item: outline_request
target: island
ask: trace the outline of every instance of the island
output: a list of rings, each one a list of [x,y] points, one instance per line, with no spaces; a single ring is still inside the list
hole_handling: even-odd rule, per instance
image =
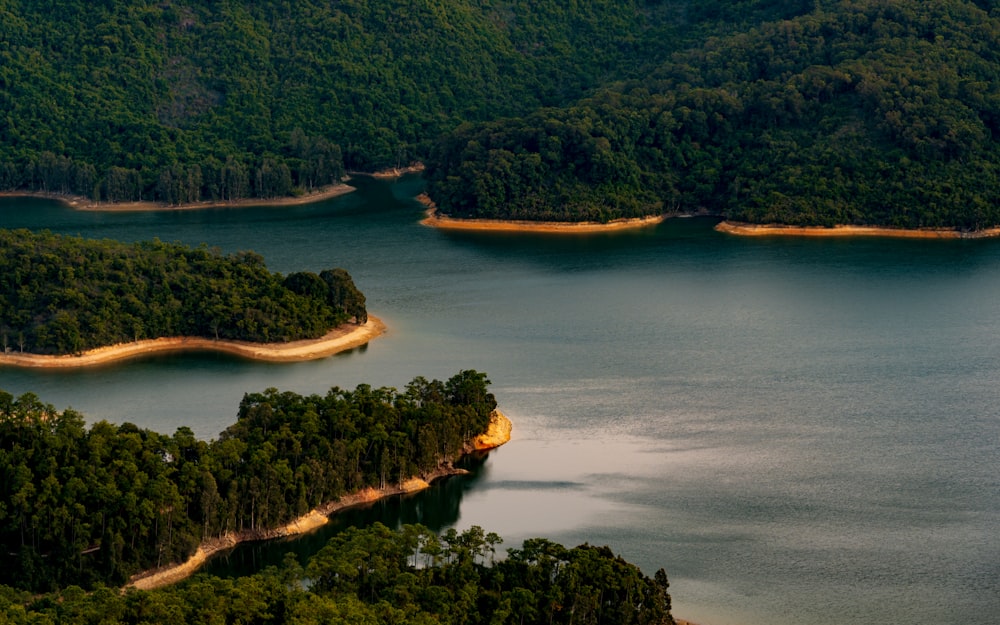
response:
[[[197,248],[154,241],[127,244],[21,230],[0,230],[0,316],[1,364],[60,367],[96,364],[146,353],[192,349],[212,349],[251,358],[281,361],[321,357],[365,343],[385,331],[382,321],[368,316],[365,298],[346,271],[338,268],[319,272],[297,272],[284,276],[268,271],[261,256],[248,251],[225,255],[204,246]]]

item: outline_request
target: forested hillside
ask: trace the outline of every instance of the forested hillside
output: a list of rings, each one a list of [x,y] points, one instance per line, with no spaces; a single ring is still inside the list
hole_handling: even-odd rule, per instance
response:
[[[671,53],[712,32],[762,20],[784,18],[810,9],[811,1],[738,0],[597,0],[573,4],[554,0],[470,2],[466,0],[376,0],[252,2],[246,0],[108,1],[103,2],[0,0],[0,189],[72,193],[107,201],[156,200],[174,204],[199,200],[283,196],[338,181],[345,169],[370,170],[399,165],[423,156],[439,135],[466,121],[525,114],[539,107],[569,104],[607,81],[643,76]]]
[[[180,585],[156,591],[122,593],[102,586],[90,594],[75,586],[53,594],[40,596],[0,588],[0,619],[13,625],[48,623],[82,624],[111,623],[142,624],[183,623],[193,625],[227,623],[322,623],[326,625],[481,625],[504,623],[523,625],[565,625],[584,623],[608,625],[673,625],[667,576],[661,568],[650,578],[607,548],[582,545],[570,549],[544,539],[529,539],[502,560],[494,561],[494,551],[501,538],[476,526],[458,534],[454,529],[439,537],[422,526],[406,525],[395,532],[378,523],[369,529],[349,529],[336,537],[303,568],[292,558],[281,567],[234,580],[199,576]]]
[[[152,338],[185,336],[265,342],[279,342],[318,337],[351,320],[363,324],[367,319],[365,298],[344,269],[325,270],[319,274],[298,272],[285,276],[268,271],[261,256],[248,251],[225,257],[206,248],[194,248],[157,241],[126,244],[108,240],[97,241],[24,230],[0,230],[0,335],[4,351],[50,354],[78,353],[92,348]]]
[[[99,583],[120,585],[136,572],[187,559],[202,540],[228,533],[259,532],[280,526],[318,506],[364,488],[397,484],[412,476],[429,474],[461,456],[466,442],[485,432],[496,403],[484,373],[464,370],[444,382],[416,377],[403,391],[359,385],[353,392],[334,387],[325,395],[302,396],[273,389],[244,396],[237,421],[212,442],[197,441],[189,428],[179,428],[171,437],[126,423],[116,426],[101,420],[86,428],[82,416],[69,408],[61,413],[29,393],[16,399],[0,390],[0,584],[38,591],[74,585],[89,587]]]
[[[462,126],[437,145],[428,163],[429,193],[446,215],[470,217],[597,221],[651,214],[708,212],[736,220],[810,225],[867,224],[912,228],[941,227],[975,230],[1000,224],[1000,14],[993,3],[956,0],[817,1],[807,15],[760,25],[736,34],[710,38],[704,44],[676,54],[643,79],[623,81],[567,107],[543,109],[525,116]]]
[[[845,223],[976,229],[1000,224],[997,169],[999,15],[990,0],[644,0],[591,2],[426,0],[252,3],[244,0],[106,3],[0,1],[0,189],[73,193],[102,201],[159,200],[170,204],[300,194],[339,180],[347,169],[367,171],[427,161],[430,195],[451,216],[570,220],[603,220],[654,213],[706,211],[738,220],[818,225]]]

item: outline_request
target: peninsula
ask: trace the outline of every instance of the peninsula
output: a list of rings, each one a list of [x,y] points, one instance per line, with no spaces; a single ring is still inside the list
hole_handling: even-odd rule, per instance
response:
[[[435,481],[448,477],[467,473],[464,469],[456,468],[452,462],[444,462],[436,469],[426,474],[411,477],[394,484],[378,488],[368,487],[319,505],[303,515],[281,526],[269,530],[229,533],[204,541],[189,559],[181,563],[140,573],[129,579],[128,586],[143,590],[158,588],[178,582],[193,574],[211,557],[232,548],[241,543],[290,537],[309,533],[327,524],[330,516],[349,508],[369,504],[384,498],[415,493],[430,488]],[[498,408],[491,412],[487,430],[462,447],[463,454],[489,451],[510,441],[512,422]]]
[[[359,384],[353,391],[334,387],[323,394],[301,395],[272,388],[243,396],[235,421],[213,441],[198,440],[186,426],[169,436],[126,423],[116,426],[100,420],[85,428],[83,416],[69,408],[61,413],[29,393],[17,398],[0,390],[0,459],[0,473],[18,476],[4,485],[8,512],[0,526],[0,583],[33,592],[72,584],[87,589],[99,584],[118,586],[163,573],[139,586],[159,584],[195,567],[203,557],[237,542],[285,536],[315,528],[336,510],[391,495],[421,490],[436,479],[461,472],[454,464],[461,456],[501,445],[510,438],[511,422],[499,411],[485,374],[467,369],[443,381],[415,377],[403,390]]]
[[[566,105],[457,125],[437,141],[426,162],[427,192],[450,217],[583,222],[707,209],[737,223],[780,224],[766,234],[841,236],[969,237],[991,236],[1000,223],[1000,160],[996,76],[999,17],[976,2],[896,0],[881,2],[799,4],[802,13],[724,33],[671,57],[639,79],[614,81]]]
[[[255,358],[285,360],[320,357],[367,341],[385,329],[377,320],[369,324],[364,296],[344,269],[334,268],[315,273],[306,271],[282,275],[270,272],[260,256],[248,251],[225,256],[204,246],[197,248],[157,241],[126,244],[108,240],[98,241],[25,230],[0,230],[0,274],[10,277],[0,285],[0,362],[30,366],[76,366],[98,363],[147,352],[183,349],[213,349]]]
[[[427,226],[446,230],[509,232],[528,232],[566,234],[581,234],[643,228],[660,224],[668,217],[664,215],[655,215],[639,218],[626,218],[616,219],[606,222],[568,222],[467,218],[454,218],[439,213],[431,199],[425,194],[421,194],[417,199],[428,208],[421,224]]]

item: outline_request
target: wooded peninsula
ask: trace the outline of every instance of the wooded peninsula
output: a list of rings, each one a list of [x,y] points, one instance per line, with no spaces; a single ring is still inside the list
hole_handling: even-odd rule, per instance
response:
[[[245,395],[239,407],[237,421],[211,442],[199,441],[186,426],[169,436],[127,424],[114,425],[100,420],[85,428],[83,416],[70,409],[59,412],[29,393],[17,398],[0,391],[0,470],[4,503],[0,517],[0,583],[32,591],[54,590],[72,585],[90,588],[97,584],[121,585],[140,572],[187,560],[201,542],[228,535],[261,537],[318,507],[367,488],[382,490],[415,477],[436,475],[474,447],[476,437],[487,432],[497,405],[485,374],[467,369],[444,381],[415,378],[403,391],[359,385],[353,392],[335,387],[324,395],[303,396],[274,389]]]
[[[509,423],[493,432],[500,417],[485,374],[465,369],[444,382],[415,377],[403,391],[359,385],[353,392],[334,387],[325,395],[304,396],[272,389],[243,396],[236,423],[211,442],[199,441],[186,426],[167,436],[126,423],[118,426],[100,420],[85,428],[82,415],[70,409],[60,412],[30,393],[17,398],[0,390],[0,472],[4,503],[0,510],[0,612],[5,623],[282,623],[383,624],[592,623],[673,625],[668,579],[662,568],[650,578],[607,548],[583,545],[570,549],[542,538],[531,539],[496,560],[500,537],[477,526],[440,535],[418,525],[406,525],[394,531],[380,524],[339,533],[303,567],[290,553],[281,566],[233,580],[199,575],[186,582],[154,590],[114,589],[139,573],[188,559],[200,543],[265,538],[305,513],[365,491],[390,494],[414,477],[452,474],[454,461],[472,450],[500,445],[509,437]]]
[[[43,354],[74,354],[100,347],[163,337],[190,337],[258,343],[285,343],[305,339],[316,339],[349,322],[364,325],[368,319],[364,296],[344,269],[330,269],[319,273],[297,272],[284,276],[268,271],[261,256],[248,251],[226,256],[205,247],[195,248],[156,241],[127,244],[107,240],[99,241],[25,230],[0,230],[0,330],[4,352]]]
[[[527,539],[520,548],[511,548],[504,559],[493,560],[500,537],[477,526],[460,533],[452,528],[440,537],[420,525],[405,525],[396,532],[380,524],[364,529],[350,528],[333,539],[303,567],[293,557],[261,573],[234,579],[200,576],[184,584],[151,592],[131,590],[124,593],[101,585],[89,594],[75,585],[55,594],[37,595],[5,588],[0,594],[0,612],[11,625],[47,623],[201,624],[234,623],[308,623],[330,625],[486,625],[490,623],[569,625],[576,623],[674,625],[667,577],[662,568],[651,578],[606,548],[584,544],[571,549],[544,539]]]
[[[494,219],[600,221],[648,215],[706,212],[740,222],[805,226],[863,225],[915,229],[941,228],[976,231],[1000,224],[1000,151],[995,148],[1000,125],[1000,15],[990,2],[896,0],[887,2],[815,2],[793,17],[711,37],[699,46],[674,54],[642,80],[625,80],[602,87],[571,105],[543,109],[527,115],[463,125],[436,143],[427,162],[428,193],[448,216]]]

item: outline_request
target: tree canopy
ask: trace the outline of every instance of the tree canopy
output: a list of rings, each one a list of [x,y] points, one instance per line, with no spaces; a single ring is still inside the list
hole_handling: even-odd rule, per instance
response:
[[[477,526],[461,532],[451,529],[441,537],[418,525],[406,525],[395,531],[379,524],[364,529],[351,528],[336,536],[303,568],[291,557],[283,566],[234,580],[200,575],[176,586],[154,591],[129,591],[124,594],[102,586],[87,594],[76,585],[41,597],[0,587],[0,615],[11,625],[46,623],[226,623],[322,623],[330,625],[491,625],[673,625],[666,573],[661,569],[651,578],[607,548],[585,544],[571,549],[544,539],[529,539],[503,559],[493,560],[500,537]]]
[[[41,592],[74,584],[88,589],[98,584],[120,585],[137,572],[187,559],[202,541],[229,533],[257,535],[283,525],[316,507],[367,487],[384,488],[416,476],[433,474],[465,453],[467,442],[486,431],[496,403],[485,374],[467,369],[444,381],[415,378],[403,391],[359,385],[353,392],[335,387],[324,395],[305,396],[271,389],[246,395],[240,405],[238,420],[212,441],[197,440],[190,429],[183,426],[170,436],[125,423],[117,426],[101,420],[86,428],[82,415],[70,409],[60,412],[30,393],[17,398],[0,390],[0,584]]]
[[[736,220],[810,225],[854,224],[979,229],[1000,224],[998,191],[998,18],[994,3],[981,0],[645,0],[585,2],[436,0],[254,3],[241,1],[27,3],[3,0],[0,9],[0,189],[79,194],[103,201],[158,200],[169,204],[297,194],[337,181],[349,170],[367,171],[425,161],[431,198],[450,216],[575,221],[670,213],[710,212]]]
[[[569,106],[543,109],[528,115],[461,126],[437,144],[428,162],[429,193],[444,213],[452,216],[577,221],[610,219],[651,214],[708,212],[741,221],[808,225],[869,224],[910,228],[943,227],[971,230],[1000,225],[1000,151],[995,140],[1000,127],[1000,16],[992,3],[957,0],[843,1],[815,2],[806,14],[707,39],[703,45],[676,53],[641,80],[623,80]]]
[[[284,276],[268,271],[261,256],[249,251],[225,256],[204,247],[195,248],[156,241],[125,244],[108,240],[99,241],[25,230],[0,230],[0,332],[5,350],[45,354],[75,353],[97,347],[149,338],[185,336],[265,342],[278,342],[320,337],[333,328],[352,320],[363,324],[367,319],[364,296],[344,269],[331,269],[320,273],[298,272]]]
[[[639,77],[674,51],[721,27],[795,15],[809,2],[690,0],[596,0],[571,4],[557,0],[500,0],[484,3],[465,0],[287,0],[280,2],[181,0],[167,3],[150,0],[54,0],[42,3],[0,0],[0,189],[80,194],[104,201],[157,200],[173,204],[202,199],[225,200],[295,194],[339,180],[346,169],[367,171],[396,166],[424,156],[440,134],[462,122],[525,114],[541,106],[566,105],[608,81]]]

